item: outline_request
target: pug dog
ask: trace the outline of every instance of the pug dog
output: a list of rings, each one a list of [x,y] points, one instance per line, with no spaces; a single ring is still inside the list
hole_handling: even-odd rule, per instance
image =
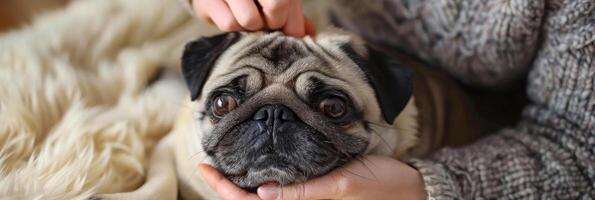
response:
[[[240,33],[235,32],[200,38],[186,45],[182,58],[182,73],[189,90],[189,100],[182,110],[172,132],[158,144],[151,159],[146,183],[135,192],[102,196],[108,199],[174,199],[180,196],[184,199],[216,199],[217,197],[204,182],[196,167],[199,163],[210,163],[236,185],[251,192],[264,183],[290,184],[321,176],[349,162],[368,154],[384,155],[394,157],[423,155],[440,143],[432,136],[424,136],[420,130],[420,111],[414,99],[414,70],[400,63],[398,59],[370,46],[357,36],[336,30],[319,34],[314,37],[294,38],[275,32]]]

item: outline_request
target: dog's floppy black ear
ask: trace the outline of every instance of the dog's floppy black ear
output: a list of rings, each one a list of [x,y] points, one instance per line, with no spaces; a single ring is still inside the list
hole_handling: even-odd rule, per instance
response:
[[[385,121],[390,124],[392,124],[394,120],[407,104],[413,93],[413,84],[412,79],[413,73],[411,69],[404,66],[394,57],[368,46],[368,55],[366,59],[360,55],[349,45],[343,45],[342,48],[347,54],[362,70],[366,75],[372,87],[373,87]]]
[[[240,38],[240,34],[236,32],[232,32],[230,33],[225,33],[207,37],[203,37],[186,44],[182,57],[182,61],[181,63],[183,76],[191,94],[191,98],[193,101],[198,98],[201,93],[204,83],[208,77],[215,62],[218,58],[227,48],[233,44]]]

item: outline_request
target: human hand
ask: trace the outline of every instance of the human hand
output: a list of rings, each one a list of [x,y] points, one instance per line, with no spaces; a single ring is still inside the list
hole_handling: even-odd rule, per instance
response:
[[[359,161],[352,161],[345,166],[332,171],[328,174],[321,177],[309,180],[305,182],[282,187],[270,184],[260,186],[257,191],[258,195],[246,192],[229,181],[213,168],[207,165],[200,166],[200,170],[210,186],[224,199],[260,199],[264,200],[283,199],[303,199],[307,200],[324,199],[425,199],[426,195],[422,178],[420,174],[413,168],[401,162],[388,157],[378,156],[367,156]]]
[[[258,194],[250,193],[238,187],[224,176],[224,175],[219,172],[211,166],[206,164],[200,164],[198,167],[201,173],[203,178],[208,185],[218,194],[221,199],[228,200],[236,200],[240,199],[245,200],[261,200],[257,195]]]
[[[233,31],[256,31],[264,29],[275,30],[280,30],[287,35],[297,37],[302,37],[306,35],[311,35],[315,34],[315,28],[311,21],[303,15],[302,10],[301,0],[192,0],[193,4],[193,8],[197,15],[207,21],[214,23],[220,30],[228,32]]]

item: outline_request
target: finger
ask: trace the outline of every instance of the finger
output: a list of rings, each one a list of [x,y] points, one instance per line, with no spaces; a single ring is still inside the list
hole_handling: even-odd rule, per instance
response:
[[[205,5],[204,7],[205,1],[202,1],[192,0],[192,8],[197,16],[202,19],[207,21],[211,20],[206,11],[205,12],[206,8]]]
[[[212,25],[216,25],[215,24],[211,18],[206,10],[208,9],[208,7],[211,3],[207,1],[201,0],[202,1],[196,0],[192,0],[192,8],[195,12],[196,16],[203,20],[207,23]]]
[[[198,9],[207,14],[217,27],[221,30],[226,32],[235,31],[240,31],[243,29],[236,20],[230,9],[224,1],[220,0],[205,0],[203,1],[199,1]]]
[[[305,27],[305,33],[306,35],[315,36],[316,34],[316,28],[314,24],[313,24],[311,20],[310,20],[306,17],[304,17]]]
[[[198,17],[202,19],[207,23],[211,25],[216,25],[211,18],[212,17],[210,17],[205,13],[206,14],[201,14],[198,12],[196,12]]]
[[[290,7],[287,20],[285,25],[283,28],[283,32],[287,35],[293,36],[296,37],[303,37],[305,33],[304,28],[304,18],[302,12],[301,1],[297,0],[292,0],[294,1],[290,1]]]
[[[288,15],[288,11],[290,4],[290,0],[258,0],[262,8],[262,11],[267,28],[274,30],[282,28],[286,23]]]
[[[306,181],[307,182],[293,184],[289,186],[280,187],[272,184],[268,184],[261,186],[257,189],[257,193],[259,197],[263,200],[273,200],[277,199],[290,200],[294,200],[327,199],[337,199],[342,197],[342,191],[338,182],[342,180],[338,176],[339,173],[332,173],[325,176]]]
[[[254,31],[262,29],[264,27],[264,23],[261,16],[259,11],[254,1],[252,0],[227,0],[227,4],[231,10],[236,20],[240,25],[243,29]]]
[[[221,198],[230,200],[233,199],[259,200],[258,196],[247,192],[238,187],[231,182],[215,169],[209,165],[203,164],[199,164],[199,170],[207,184],[220,195]]]

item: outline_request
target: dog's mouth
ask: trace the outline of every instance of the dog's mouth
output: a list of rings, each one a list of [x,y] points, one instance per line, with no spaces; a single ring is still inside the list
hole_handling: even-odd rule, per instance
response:
[[[354,154],[349,155],[336,152],[337,151],[322,151],[319,149],[318,153],[304,154],[296,154],[268,153],[264,155],[260,155],[256,158],[248,156],[234,163],[223,163],[221,159],[213,158],[215,166],[227,178],[236,185],[241,188],[250,192],[255,192],[258,187],[267,184],[281,185],[282,186],[301,182],[324,175],[337,168],[342,166],[360,156],[361,154],[356,155]]]
[[[298,166],[284,161],[277,157],[269,155],[265,155],[255,161],[254,164],[239,173],[230,174],[224,172],[225,177],[238,186],[249,192],[256,192],[256,189],[261,186],[266,184],[283,185],[289,185],[295,183],[302,182],[315,177],[321,176],[336,168],[341,166],[348,162],[348,159],[342,159],[338,158],[328,161],[324,167],[325,169],[314,172],[307,169],[302,169]]]
[[[238,186],[249,191],[254,191],[263,184],[272,183],[280,185],[287,185],[324,175],[332,170],[345,164],[364,152],[368,144],[366,140],[343,133],[323,133],[300,120],[287,120],[279,117],[284,115],[278,115],[279,119],[270,120],[276,122],[269,124],[257,117],[252,120],[247,120],[237,125],[229,131],[224,133],[217,133],[223,135],[215,145],[206,150],[216,168],[220,171],[231,181]],[[267,114],[273,116],[277,115]]]

